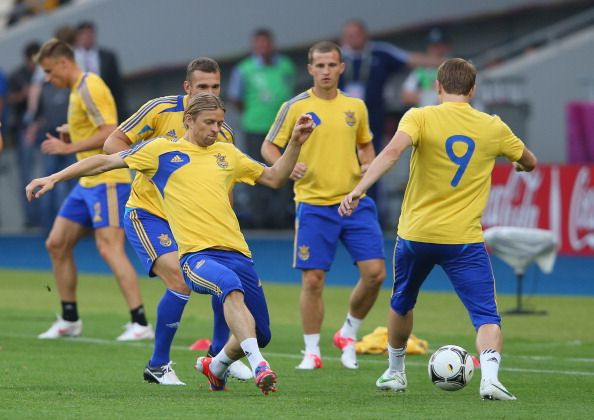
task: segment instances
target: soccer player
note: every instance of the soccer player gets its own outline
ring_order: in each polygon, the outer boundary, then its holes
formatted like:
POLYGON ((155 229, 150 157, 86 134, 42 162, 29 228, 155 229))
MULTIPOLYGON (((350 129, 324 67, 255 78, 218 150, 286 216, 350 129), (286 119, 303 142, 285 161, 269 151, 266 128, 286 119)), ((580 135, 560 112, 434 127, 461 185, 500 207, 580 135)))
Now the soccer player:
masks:
MULTIPOLYGON (((127 236, 149 276, 160 276, 167 288, 157 308, 154 351, 142 374, 146 381, 166 385, 185 385, 177 376, 171 366, 170 349, 191 290, 186 286, 179 266, 178 253, 178 246, 165 215, 157 189, 150 179, 138 172, 132 184, 132 191, 126 206, 124 225, 127 236)), ((200 93, 209 93, 220 96, 220 68, 216 61, 207 57, 199 57, 188 63, 184 85, 185 95, 175 95, 162 97, 150 100, 109 135, 104 145, 104 150, 110 154, 129 149, 131 145, 158 136, 164 136, 172 138, 181 137, 185 131, 183 115, 191 98, 200 93)), ((220 351, 228 339, 229 331, 224 319, 216 315, 222 312, 215 309, 213 342, 208 354, 215 355, 220 351)), ((241 380, 251 379, 251 370, 240 361, 236 361, 230 368, 230 375, 241 380)), ((229 125, 223 123, 217 137, 217 141, 233 143, 233 133, 229 125)), ((213 299, 213 305, 219 305, 218 300, 213 299)))
MULTIPOLYGON (((152 327, 147 323, 136 273, 125 252, 124 243, 124 232, 121 226, 125 201, 130 191, 130 173, 125 169, 118 169, 104 174, 83 177, 64 202, 49 234, 46 244, 51 260, 62 307, 62 314, 47 331, 39 335, 39 339, 53 339, 65 336, 79 336, 82 331, 82 322, 79 318, 76 299, 77 273, 72 249, 87 230, 93 229, 98 251, 115 275, 129 307, 132 319, 126 326, 125 332, 116 339, 120 341, 150 339, 154 337, 152 327)), ((44 44, 37 55, 37 62, 43 69, 49 82, 59 88, 69 87, 71 91, 69 100, 68 119, 69 137, 69 143, 49 134, 41 146, 44 152, 50 154, 75 154, 78 160, 102 153, 102 146, 110 132, 115 128, 117 120, 115 103, 109 90, 101 78, 93 73, 84 73, 75 62, 73 51, 69 45, 53 38, 44 44)))
POLYGON ((275 390, 276 375, 262 356, 259 348, 265 346, 270 341, 269 317, 262 286, 254 269, 250 251, 240 230, 238 221, 230 203, 228 193, 236 182, 251 184, 257 183, 278 189, 288 178, 297 160, 302 143, 306 141, 315 126, 310 116, 304 115, 300 117, 294 127, 290 141, 282 157, 271 167, 266 167, 243 154, 231 144, 215 141, 224 121, 224 106, 217 96, 204 93, 193 97, 184 113, 184 122, 188 130, 182 139, 170 139, 162 137, 141 143, 132 149, 117 154, 94 157, 75 164, 56 174, 32 181, 27 187, 27 198, 37 198, 52 188, 55 183, 82 174, 97 173, 112 169, 128 167, 141 172, 154 182, 163 201, 164 210, 179 247, 180 261, 186 285, 195 292, 214 295, 221 303, 225 319, 232 333, 228 343, 214 358, 199 356, 196 366, 209 380, 211 390, 225 390, 227 366, 245 354, 251 366, 257 386, 266 394, 275 390))
POLYGON ((314 369, 322 367, 322 362, 319 343, 324 311, 322 295, 326 271, 330 269, 339 240, 343 241, 360 273, 360 278, 350 297, 348 314, 342 327, 334 336, 333 343, 342 350, 341 361, 346 368, 358 369, 355 346, 359 327, 375 301, 385 276, 383 240, 377 217, 377 212, 373 199, 364 197, 361 206, 352 218, 339 218, 337 211, 341 198, 355 186, 365 169, 375 156, 366 108, 362 100, 346 96, 337 89, 339 78, 344 70, 340 48, 335 43, 323 41, 310 47, 308 70, 313 79, 313 87, 288 101, 282 107, 262 146, 262 154, 269 164, 280 158, 280 149, 286 146, 293 126, 301 114, 308 113, 317 125, 316 131, 312 134, 315 139, 305 145, 291 177, 295 181, 296 225, 293 266, 302 271, 302 288, 300 298, 300 306, 305 346, 304 357, 297 369, 314 369))
POLYGON ((441 105, 410 109, 405 115, 389 144, 372 163, 362 180, 342 201, 339 210, 341 216, 355 214, 364 192, 396 163, 404 150, 413 146, 409 180, 402 207, 394 256, 394 281, 388 325, 389 333, 389 367, 375 383, 379 389, 404 391, 407 386, 404 363, 406 342, 413 328, 413 311, 421 285, 436 263, 443 268, 468 312, 477 334, 476 347, 480 354, 481 374, 480 395, 483 399, 510 400, 517 399, 499 382, 498 373, 502 347, 502 336, 495 298, 495 285, 489 258, 484 245, 480 219, 488 200, 492 170, 497 156, 506 156, 518 171, 531 171, 537 164, 535 156, 499 117, 485 114, 472 108, 469 102, 475 92, 476 69, 471 63, 459 58, 446 60, 439 68, 436 85, 441 105))

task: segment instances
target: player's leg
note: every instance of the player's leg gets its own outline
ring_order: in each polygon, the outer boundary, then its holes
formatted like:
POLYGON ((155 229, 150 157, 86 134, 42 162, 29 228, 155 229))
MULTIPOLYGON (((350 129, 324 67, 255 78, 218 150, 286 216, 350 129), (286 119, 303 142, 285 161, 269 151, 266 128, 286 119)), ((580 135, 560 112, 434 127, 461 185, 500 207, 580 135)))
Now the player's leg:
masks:
MULTIPOLYGON (((234 337, 216 357, 220 359, 230 360, 242 354, 246 355, 254 373, 258 387, 266 394, 274 389, 276 374, 270 370, 260 351, 256 330, 256 321, 244 301, 244 288, 238 274, 229 268, 225 257, 220 257, 221 254, 237 254, 229 251, 205 251, 185 255, 180 262, 186 283, 193 291, 203 294, 211 294, 221 300, 225 319, 234 337), (262 381, 262 371, 266 379, 262 381)), ((226 378, 226 369, 222 372, 212 372, 210 368, 212 358, 198 358, 196 368, 208 377, 212 390, 221 390, 226 378)))
POLYGON ((54 221, 52 228, 46 242, 46 247, 52 263, 52 268, 61 302, 62 313, 49 329, 37 337, 41 339, 52 339, 64 336, 79 336, 82 331, 82 322, 79 318, 76 297, 77 275, 73 252, 74 247, 78 241, 84 234, 87 228, 91 226, 88 212, 81 194, 82 187, 77 185, 64 202, 57 217, 54 221))
POLYGON ((388 342, 389 364, 388 369, 376 380, 376 386, 382 390, 404 391, 407 387, 405 367, 406 343, 412 331, 413 323, 413 311, 421 285, 434 266, 433 251, 430 244, 408 241, 398 237, 394 251, 393 261, 394 271, 394 280, 388 320, 388 342))
POLYGON ((452 246, 452 251, 441 264, 466 308, 477 332, 476 345, 480 355, 481 373, 480 395, 482 399, 501 400, 513 400, 517 398, 505 388, 498 379, 499 366, 501 361, 502 339, 500 324, 501 319, 498 313, 495 294, 495 280, 488 255, 483 243, 476 243, 472 244, 459 245, 457 250, 452 246))
POLYGON ((155 338, 152 327, 147 322, 136 271, 129 260, 125 250, 125 236, 123 228, 123 221, 125 204, 130 193, 130 184, 109 184, 100 184, 91 188, 87 188, 86 201, 91 212, 96 244, 99 253, 114 274, 130 311, 131 317, 131 322, 127 324, 125 332, 117 338, 121 341, 151 339, 155 338))
POLYGON ((296 210, 295 237, 293 265, 302 271, 302 285, 300 295, 300 308, 305 346, 304 357, 297 369, 314 369, 322 367, 321 354, 319 345, 321 327, 324 315, 323 291, 326 271, 330 269, 339 239, 340 225, 337 219, 338 215, 334 206, 317 206, 299 203, 296 210))
POLYGON ((341 239, 359 269, 360 277, 351 294, 349 302, 349 309, 344 324, 334 337, 334 344, 342 350, 341 361, 345 367, 353 369, 358 368, 355 347, 359 327, 375 302, 386 275, 384 257, 384 251, 383 236, 378 222, 375 204, 367 197, 362 200, 352 216, 338 219, 342 224, 341 239))

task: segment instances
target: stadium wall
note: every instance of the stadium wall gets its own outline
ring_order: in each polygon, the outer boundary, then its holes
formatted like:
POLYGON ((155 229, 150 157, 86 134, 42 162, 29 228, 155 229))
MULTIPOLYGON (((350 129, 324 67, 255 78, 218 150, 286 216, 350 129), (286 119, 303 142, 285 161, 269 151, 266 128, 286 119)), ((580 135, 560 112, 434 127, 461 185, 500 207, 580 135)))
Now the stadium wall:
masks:
MULTIPOLYGON (((524 290, 525 296, 540 295, 581 295, 594 296, 594 259, 590 257, 566 256, 559 256, 551 274, 542 274, 535 265, 529 266, 525 275, 524 290)), ((300 272, 291 268, 293 240, 291 234, 281 234, 273 235, 256 233, 246 236, 252 251, 257 271, 264 282, 300 284, 300 272)), ((0 269, 51 270, 51 265, 44 246, 44 239, 40 237, 10 236, 0 237, 0 269)), ((110 270, 98 256, 93 238, 85 238, 80 242, 75 251, 77 266, 81 272, 111 275, 110 270)), ((335 286, 353 286, 357 278, 357 272, 345 248, 340 245, 332 267, 328 274, 326 283, 335 286)), ((492 260, 496 279, 497 293, 502 294, 514 294, 516 290, 516 280, 511 268, 495 256, 492 260)), ((453 290, 441 268, 435 268, 423 286, 424 290, 451 292, 453 290)), ((385 250, 387 258, 387 278, 383 287, 390 288, 392 284, 392 265, 391 260, 394 244, 394 237, 385 236, 385 250)), ((127 249, 131 259, 140 274, 140 265, 132 250, 127 249)), ((10 280, 0 270, 0 291, 3 282, 10 280)))

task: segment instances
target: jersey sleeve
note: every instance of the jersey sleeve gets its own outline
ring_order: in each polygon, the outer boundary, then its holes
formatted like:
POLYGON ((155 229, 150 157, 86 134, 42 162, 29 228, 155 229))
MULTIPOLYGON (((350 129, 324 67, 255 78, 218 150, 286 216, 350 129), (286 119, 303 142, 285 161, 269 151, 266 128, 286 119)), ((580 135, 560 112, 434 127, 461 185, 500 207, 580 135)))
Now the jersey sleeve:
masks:
POLYGON ((117 112, 114 99, 107 85, 100 78, 91 78, 89 75, 87 82, 81 84, 79 92, 84 106, 93 124, 97 127, 104 125, 113 125, 117 124, 117 112))
POLYGON ((151 177, 158 168, 159 162, 158 156, 161 149, 161 145, 169 140, 162 138, 155 138, 142 142, 138 143, 133 147, 119 153, 130 169, 138 171, 149 177, 151 177))
POLYGON ((290 139, 295 122, 295 118, 294 113, 291 108, 291 103, 285 102, 281 107, 271 128, 266 136, 266 140, 281 148, 284 148, 290 139))
POLYGON ((512 131, 499 117, 496 117, 500 126, 500 156, 505 156, 509 160, 513 162, 518 161, 521 157, 523 153, 525 146, 524 144, 512 131))
POLYGON ((405 113, 400 122, 398 127, 398 131, 402 131, 411 137, 413 146, 417 146, 420 137, 421 117, 421 110, 417 108, 412 108, 405 113))
POLYGON ((117 128, 121 131, 129 138, 131 143, 137 143, 151 138, 155 136, 156 117, 161 109, 164 102, 164 98, 156 98, 147 102, 117 128))
POLYGON ((245 154, 238 149, 234 147, 236 155, 237 161, 235 172, 235 181, 251 185, 255 184, 257 179, 261 176, 266 166, 259 162, 258 162, 245 154))
POLYGON ((361 101, 360 112, 360 123, 358 127, 357 134, 357 144, 366 144, 372 141, 373 135, 370 130, 369 121, 368 111, 363 101, 361 101))

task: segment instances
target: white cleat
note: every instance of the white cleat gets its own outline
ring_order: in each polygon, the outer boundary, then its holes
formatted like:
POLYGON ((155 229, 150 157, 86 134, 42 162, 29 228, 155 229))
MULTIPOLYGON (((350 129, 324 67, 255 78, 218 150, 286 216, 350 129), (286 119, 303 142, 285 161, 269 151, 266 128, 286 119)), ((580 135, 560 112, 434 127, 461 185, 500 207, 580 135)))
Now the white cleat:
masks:
POLYGON ((295 368, 302 370, 310 370, 319 369, 323 367, 323 363, 320 356, 312 353, 306 354, 304 352, 304 357, 300 364, 295 368))
POLYGON ((129 341, 150 340, 154 339, 154 333, 153 329, 151 325, 143 326, 137 323, 129 323, 124 326, 125 330, 121 335, 116 338, 117 341, 129 341))
POLYGON ((251 379, 254 377, 251 369, 247 366, 242 362, 242 361, 238 360, 229 365, 228 370, 228 376, 230 376, 241 381, 246 381, 251 379))
POLYGON ((82 331, 82 320, 78 320, 73 322, 64 320, 61 316, 57 316, 57 319, 51 326, 48 330, 38 336, 39 339, 57 339, 63 337, 77 337, 81 335, 82 331))
POLYGON ((376 387, 381 390, 389 390, 399 392, 404 392, 407 388, 407 383, 406 374, 403 372, 398 372, 391 374, 388 369, 376 380, 376 387))
POLYGON ((483 379, 480 384, 480 393, 481 399, 486 400, 516 400, 517 398, 506 389, 500 382, 496 381, 487 380, 483 379))
POLYGON ((175 372, 171 367, 172 361, 167 364, 162 366, 155 367, 151 367, 147 364, 144 370, 143 375, 144 380, 150 383, 155 383, 163 385, 187 385, 180 380, 177 376, 175 372))
POLYGON ((356 354, 355 343, 351 342, 345 346, 342 350, 341 361, 344 367, 350 369, 358 369, 357 355, 356 354))

